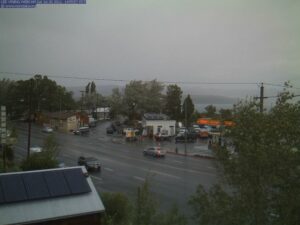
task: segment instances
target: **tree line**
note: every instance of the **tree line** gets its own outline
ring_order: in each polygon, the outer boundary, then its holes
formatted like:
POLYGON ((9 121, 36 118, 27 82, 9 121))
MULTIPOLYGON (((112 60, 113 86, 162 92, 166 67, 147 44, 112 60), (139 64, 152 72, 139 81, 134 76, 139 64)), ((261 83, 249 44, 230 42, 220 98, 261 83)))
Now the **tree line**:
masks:
POLYGON ((73 97, 73 93, 46 76, 36 75, 29 79, 16 81, 5 79, 0 80, 0 104, 5 105, 10 119, 17 119, 23 116, 29 115, 29 112, 47 111, 51 112, 63 110, 88 110, 92 112, 98 107, 110 107, 110 117, 114 118, 119 115, 123 115, 127 117, 131 120, 137 120, 141 119, 144 113, 163 113, 167 115, 172 119, 179 121, 185 121, 190 124, 196 121, 199 116, 206 116, 214 118, 219 118, 230 119, 232 116, 232 110, 228 109, 221 109, 218 114, 215 106, 209 105, 204 109, 207 111, 199 113, 196 109, 189 93, 184 99, 182 90, 178 85, 174 84, 166 86, 156 80, 148 81, 141 81, 135 80, 128 83, 124 89, 116 88, 112 89, 112 94, 108 96, 104 96, 97 92, 96 84, 92 81, 86 85, 80 99, 76 101, 73 97))
POLYGON ((54 81, 50 79, 46 76, 39 75, 35 75, 34 77, 27 80, 21 80, 15 81, 7 79, 0 80, 0 105, 6 105, 8 115, 10 119, 17 119, 27 114, 43 110, 51 112, 55 111, 64 110, 69 110, 77 108, 76 102, 73 98, 73 92, 67 91, 65 87, 59 85, 54 81))

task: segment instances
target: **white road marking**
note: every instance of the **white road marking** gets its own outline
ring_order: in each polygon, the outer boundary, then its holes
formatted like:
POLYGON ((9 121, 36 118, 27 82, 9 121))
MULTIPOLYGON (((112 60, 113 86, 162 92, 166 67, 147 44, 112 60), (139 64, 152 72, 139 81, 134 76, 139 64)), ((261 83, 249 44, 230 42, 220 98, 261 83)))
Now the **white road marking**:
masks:
POLYGON ((96 180, 101 183, 103 183, 103 179, 92 175, 90 175, 90 177, 96 180))
POLYGON ((172 175, 162 172, 154 170, 151 170, 148 172, 152 173, 165 176, 171 177, 177 179, 181 179, 181 177, 172 175))
POLYGON ((133 176, 133 178, 141 181, 145 181, 145 178, 140 177, 136 176, 133 176))
POLYGON ((113 169, 106 167, 103 168, 106 170, 111 172, 115 171, 113 169))
MULTIPOLYGON (((218 176, 214 173, 213 173, 205 171, 198 171, 191 169, 180 168, 173 166, 163 164, 159 164, 157 163, 159 167, 169 168, 173 170, 175 170, 190 173, 203 174, 211 176, 218 176)), ((131 162, 131 164, 122 162, 118 162, 118 164, 125 166, 130 166, 130 167, 139 169, 147 172, 151 171, 150 169, 146 169, 134 166, 131 162)), ((145 165, 149 163, 148 161, 144 160, 136 159, 124 156, 119 156, 120 158, 129 159, 135 161, 139 161, 145 163, 145 165)), ((114 162, 116 161, 108 158, 104 158, 104 157, 100 160, 110 162, 114 162)), ((169 177, 172 176, 171 174, 169 177)), ((179 177, 174 176, 177 178, 179 177)), ((168 173, 167 175, 169 175, 168 173)))
POLYGON ((176 160, 171 160, 176 163, 183 164, 183 162, 176 160))

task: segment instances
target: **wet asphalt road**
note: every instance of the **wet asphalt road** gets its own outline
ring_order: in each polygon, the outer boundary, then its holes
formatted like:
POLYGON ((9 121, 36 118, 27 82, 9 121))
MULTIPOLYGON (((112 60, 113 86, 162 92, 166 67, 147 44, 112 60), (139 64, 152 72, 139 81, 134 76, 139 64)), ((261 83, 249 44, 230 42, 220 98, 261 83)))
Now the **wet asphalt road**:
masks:
MULTIPOLYGON (((183 212, 189 214, 190 210, 187 203, 190 196, 195 192, 197 185, 201 184, 207 188, 216 182, 217 178, 217 173, 214 164, 214 160, 189 157, 171 154, 167 154, 165 158, 156 158, 143 156, 142 152, 145 147, 157 144, 151 140, 139 141, 135 143, 126 143, 123 138, 115 135, 107 136, 105 128, 109 125, 109 121, 99 123, 97 127, 92 129, 89 135, 85 136, 80 136, 69 133, 64 133, 54 132, 59 144, 59 159, 63 161, 66 166, 73 166, 77 165, 77 158, 82 155, 96 157, 102 164, 102 169, 101 173, 90 173, 96 187, 99 192, 123 192, 133 199, 136 195, 137 187, 143 183, 147 177, 149 179, 152 191, 161 204, 162 209, 168 208, 175 202, 183 212)), ((26 156, 27 136, 27 123, 20 123, 17 125, 19 134, 17 143, 15 147, 16 158, 20 160, 26 156)), ((42 146, 43 140, 48 134, 42 133, 40 127, 33 125, 32 130, 32 145, 38 145, 42 146)), ((167 148, 173 144, 164 143, 163 146, 167 148)))

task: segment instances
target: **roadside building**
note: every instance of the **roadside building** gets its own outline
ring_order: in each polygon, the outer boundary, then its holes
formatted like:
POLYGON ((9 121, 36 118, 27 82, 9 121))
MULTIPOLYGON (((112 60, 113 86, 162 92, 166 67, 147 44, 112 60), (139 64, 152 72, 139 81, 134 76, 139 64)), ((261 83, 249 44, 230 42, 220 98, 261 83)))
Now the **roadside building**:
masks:
POLYGON ((143 129, 143 136, 147 136, 152 137, 155 135, 159 134, 163 134, 169 136, 173 136, 175 135, 176 121, 174 120, 170 120, 168 116, 164 114, 150 113, 145 113, 143 117, 142 123, 143 129))
POLYGON ((110 119, 109 114, 110 112, 110 108, 108 107, 98 107, 100 108, 96 108, 96 116, 97 120, 103 120, 110 119))
POLYGON ((88 176, 84 167, 70 167, 65 168, 42 170, 0 174, 0 225, 10 224, 13 225, 17 224, 20 225, 25 224, 36 225, 40 224, 47 225, 67 225, 71 224, 78 225, 100 225, 102 214, 105 210, 102 202, 94 186, 90 177, 88 176))
POLYGON ((46 125, 60 131, 67 132, 73 130, 75 130, 82 126, 86 126, 89 124, 89 120, 88 115, 84 112, 77 112, 63 111, 61 112, 43 112, 39 117, 39 123, 43 125, 47 124, 46 125))

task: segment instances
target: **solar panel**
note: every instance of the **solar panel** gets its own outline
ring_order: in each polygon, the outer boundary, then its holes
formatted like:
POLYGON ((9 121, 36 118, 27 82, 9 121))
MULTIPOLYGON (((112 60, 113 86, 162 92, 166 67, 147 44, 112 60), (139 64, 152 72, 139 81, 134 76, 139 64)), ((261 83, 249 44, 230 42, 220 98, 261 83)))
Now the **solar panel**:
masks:
POLYGON ((50 196, 47 186, 46 181, 45 181, 41 172, 37 172, 33 173, 27 173, 22 175, 22 176, 27 192, 28 199, 38 199, 51 197, 50 196))
POLYGON ((44 172, 43 175, 46 181, 50 194, 51 198, 52 197, 64 196, 72 194, 69 188, 66 180, 62 171, 46 171, 48 172, 44 172))
POLYGON ((64 173, 66 179, 71 190, 72 194, 79 194, 84 193, 91 192, 91 190, 89 184, 88 185, 87 181, 80 168, 76 169, 73 169, 65 170, 64 173))
POLYGON ((21 175, 17 174, 13 174, 15 175, 9 175, 1 176, 0 178, 1 186, 2 184, 4 198, 6 203, 14 202, 18 201, 22 201, 27 200, 26 192, 25 188, 21 175))
POLYGON ((0 182, 0 204, 5 202, 2 189, 1 184, 0 182))

